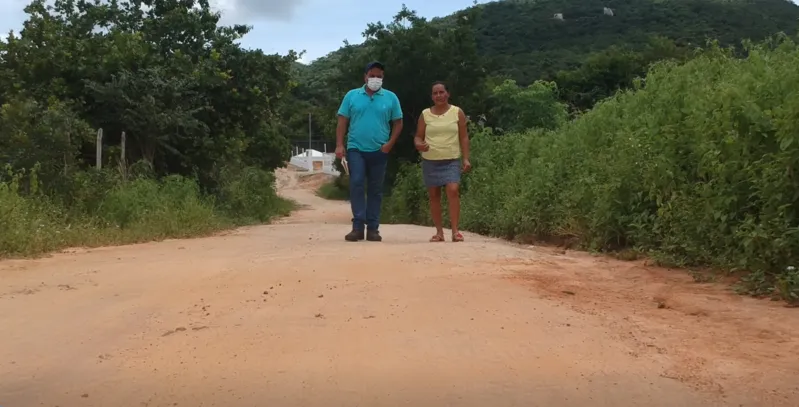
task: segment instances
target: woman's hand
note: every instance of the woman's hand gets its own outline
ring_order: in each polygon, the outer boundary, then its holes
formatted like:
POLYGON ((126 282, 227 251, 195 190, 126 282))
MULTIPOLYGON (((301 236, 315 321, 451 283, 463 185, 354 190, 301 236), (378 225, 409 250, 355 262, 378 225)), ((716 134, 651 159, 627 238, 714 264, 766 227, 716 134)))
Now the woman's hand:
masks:
POLYGON ((470 171, 472 167, 472 166, 469 159, 464 159, 462 162, 462 168, 464 173, 470 171))
POLYGON ((429 146, 425 141, 418 138, 414 138, 414 144, 417 150, 421 152, 425 152, 429 150, 429 146))

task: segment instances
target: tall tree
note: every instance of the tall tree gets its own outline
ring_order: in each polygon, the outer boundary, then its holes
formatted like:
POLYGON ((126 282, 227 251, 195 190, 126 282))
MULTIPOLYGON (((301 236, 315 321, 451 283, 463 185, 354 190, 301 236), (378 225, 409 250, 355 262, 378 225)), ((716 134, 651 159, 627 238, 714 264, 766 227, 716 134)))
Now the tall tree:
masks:
POLYGON ((220 26, 218 13, 211 10, 208 0, 58 0, 47 6, 43 0, 34 0, 25 10, 29 17, 19 35, 11 34, 0 50, 0 83, 6 91, 1 100, 19 97, 30 98, 45 108, 57 100, 75 110, 82 119, 94 128, 104 128, 107 143, 116 144, 122 131, 128 135, 128 161, 143 159, 162 174, 173 173, 196 175, 209 184, 220 164, 256 165, 269 169, 282 165, 288 157, 290 148, 284 135, 276 127, 278 108, 291 90, 291 68, 298 56, 292 52, 285 56, 263 54, 260 50, 244 50, 235 42, 251 30, 244 25, 220 26))

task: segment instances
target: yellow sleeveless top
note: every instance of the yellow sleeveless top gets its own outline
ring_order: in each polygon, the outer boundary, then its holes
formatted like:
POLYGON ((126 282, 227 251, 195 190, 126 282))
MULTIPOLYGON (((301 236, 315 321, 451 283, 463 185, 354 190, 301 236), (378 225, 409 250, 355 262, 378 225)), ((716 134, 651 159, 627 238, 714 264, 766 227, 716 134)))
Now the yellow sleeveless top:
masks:
POLYGON ((422 114, 426 125, 425 136, 425 141, 429 146, 429 150, 421 153, 422 158, 428 160, 444 160, 460 158, 461 154, 459 135, 459 107, 451 105, 450 109, 442 115, 436 115, 432 113, 430 108, 424 110, 422 114))

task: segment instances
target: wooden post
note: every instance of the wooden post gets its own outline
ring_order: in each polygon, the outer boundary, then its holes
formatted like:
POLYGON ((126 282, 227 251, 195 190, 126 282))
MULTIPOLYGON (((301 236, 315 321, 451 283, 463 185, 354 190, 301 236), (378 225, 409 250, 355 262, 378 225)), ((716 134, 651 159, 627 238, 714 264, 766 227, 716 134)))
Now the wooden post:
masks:
POLYGON ((121 148, 120 163, 123 179, 127 181, 127 176, 126 153, 126 133, 123 131, 121 134, 121 148))
POLYGON ((96 144, 96 167, 98 170, 102 168, 102 148, 103 130, 104 129, 100 128, 97 133, 96 144))

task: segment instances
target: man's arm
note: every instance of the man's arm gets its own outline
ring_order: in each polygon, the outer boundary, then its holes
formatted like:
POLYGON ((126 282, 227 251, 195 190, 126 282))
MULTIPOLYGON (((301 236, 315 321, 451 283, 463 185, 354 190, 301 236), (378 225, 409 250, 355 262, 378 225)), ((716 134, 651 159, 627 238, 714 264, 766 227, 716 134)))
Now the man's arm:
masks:
POLYGON ((337 113, 337 119, 338 117, 336 132, 336 144, 337 148, 344 146, 344 139, 347 133, 348 129, 350 114, 350 104, 349 93, 347 93, 343 99, 337 113))
POLYGON ((336 146, 344 146, 344 139, 348 129, 349 122, 349 118, 339 115, 338 114, 338 118, 336 130, 336 146))
POLYGON ((388 142, 389 147, 393 147, 395 144, 403 128, 403 114, 400 103, 398 98, 394 94, 394 101, 391 114, 392 129, 390 138, 388 142))
POLYGON ((392 121, 392 130, 390 138, 387 144, 392 147, 394 146, 402 130, 403 126, 403 119, 402 118, 392 121))

